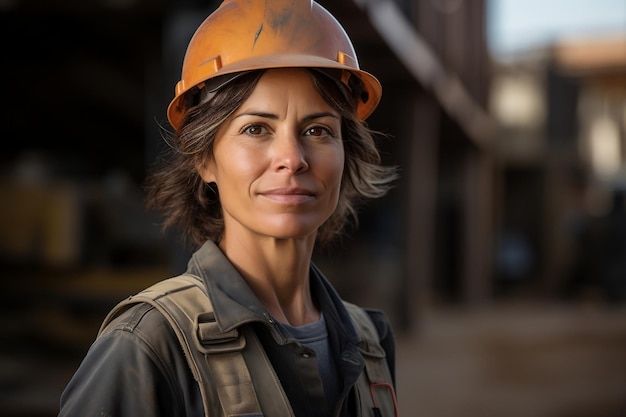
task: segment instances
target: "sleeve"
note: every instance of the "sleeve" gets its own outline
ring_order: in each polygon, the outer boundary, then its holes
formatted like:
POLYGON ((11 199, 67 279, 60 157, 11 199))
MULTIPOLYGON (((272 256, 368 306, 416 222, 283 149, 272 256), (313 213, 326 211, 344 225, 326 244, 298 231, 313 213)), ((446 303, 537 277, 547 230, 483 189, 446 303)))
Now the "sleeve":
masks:
POLYGON ((180 379, 181 375, 190 374, 173 332, 169 327, 164 327, 165 321, 159 318, 160 314, 150 306, 140 305, 129 310, 113 322, 94 342, 62 393, 60 400, 60 417, 81 416, 113 416, 117 417, 134 416, 171 416, 184 415, 185 401, 182 394, 187 378, 180 379))
POLYGON ((396 351, 395 344, 395 339, 390 322, 387 316, 383 311, 372 309, 364 309, 367 313, 376 327, 379 335, 381 346, 385 351, 388 366, 391 374, 392 380, 395 386, 396 377, 395 364, 395 355, 396 351))

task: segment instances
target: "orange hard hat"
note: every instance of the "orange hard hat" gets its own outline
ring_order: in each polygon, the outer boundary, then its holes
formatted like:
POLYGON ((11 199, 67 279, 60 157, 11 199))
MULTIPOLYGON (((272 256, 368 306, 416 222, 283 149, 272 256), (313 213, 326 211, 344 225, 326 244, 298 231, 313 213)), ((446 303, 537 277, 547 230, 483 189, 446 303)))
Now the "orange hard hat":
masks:
POLYGON ((369 116, 379 103, 382 91, 380 83, 373 75, 361 70, 351 41, 340 23, 322 6, 311 0, 226 0, 201 23, 189 43, 183 62, 181 79, 176 85, 175 96, 168 107, 167 113, 169 121, 173 128, 179 130, 186 109, 183 97, 192 87, 204 88, 207 81, 223 75, 258 69, 301 67, 337 70, 339 81, 346 85, 357 100, 356 107, 357 116, 363 120, 369 116))

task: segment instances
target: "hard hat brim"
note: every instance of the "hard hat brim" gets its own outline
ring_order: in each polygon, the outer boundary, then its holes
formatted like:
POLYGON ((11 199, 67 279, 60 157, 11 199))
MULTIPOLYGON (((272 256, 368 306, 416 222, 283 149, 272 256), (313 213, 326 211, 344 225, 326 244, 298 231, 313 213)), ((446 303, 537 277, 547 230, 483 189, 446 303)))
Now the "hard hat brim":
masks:
POLYGON ((212 79, 219 80, 217 85, 206 86, 214 90, 218 89, 237 77, 222 77, 227 75, 241 73, 253 70, 258 70, 278 68, 309 68, 338 69, 347 71, 359 78, 363 85, 366 99, 358 101, 356 111, 358 119, 364 120, 372 113, 379 103, 382 95, 382 88, 378 79, 368 72, 319 56, 288 54, 277 54, 252 57, 235 62, 218 70, 202 80, 193 80, 189 84, 184 84, 185 76, 177 85, 176 96, 169 105, 167 111, 168 120, 173 128, 179 130, 186 110, 183 105, 183 98, 185 93, 195 86, 200 86, 212 79))

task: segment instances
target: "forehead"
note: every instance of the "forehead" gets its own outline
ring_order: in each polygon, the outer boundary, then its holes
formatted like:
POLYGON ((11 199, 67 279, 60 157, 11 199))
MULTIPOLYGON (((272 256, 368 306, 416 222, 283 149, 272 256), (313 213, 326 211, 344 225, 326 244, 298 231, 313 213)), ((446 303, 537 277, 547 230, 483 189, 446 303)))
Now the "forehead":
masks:
POLYGON ((267 105, 282 103, 298 103, 307 107, 318 107, 322 105, 325 107, 332 107, 328 101, 323 98, 328 95, 323 92, 324 88, 320 86, 319 81, 313 81, 317 78, 313 73, 305 69, 293 68, 282 68, 266 70, 259 79, 250 95, 242 105, 253 103, 267 105))

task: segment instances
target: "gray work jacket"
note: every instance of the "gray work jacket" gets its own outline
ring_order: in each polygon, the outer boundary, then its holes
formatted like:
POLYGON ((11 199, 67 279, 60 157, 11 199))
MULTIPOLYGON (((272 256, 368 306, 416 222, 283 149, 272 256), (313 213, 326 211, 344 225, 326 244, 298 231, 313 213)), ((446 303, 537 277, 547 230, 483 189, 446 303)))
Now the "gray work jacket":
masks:
MULTIPOLYGON (((61 396, 59 416, 200 416, 204 415, 201 395, 176 336, 165 318, 153 306, 138 303, 108 325, 94 342, 61 396)), ((221 329, 228 331, 247 324, 254 328, 279 378, 297 417, 320 417, 325 416, 357 417, 355 410, 354 385, 364 369, 364 361, 357 345, 359 339, 348 312, 333 287, 313 264, 311 268, 310 281, 312 294, 325 317, 331 348, 343 387, 337 405, 327 405, 315 358, 311 351, 284 333, 263 307, 246 282, 213 242, 207 241, 190 259, 186 273, 202 277, 213 305, 215 318, 221 329)), ((378 330, 392 376, 394 375, 395 347, 390 325, 385 315, 379 311, 367 310, 378 330)))

